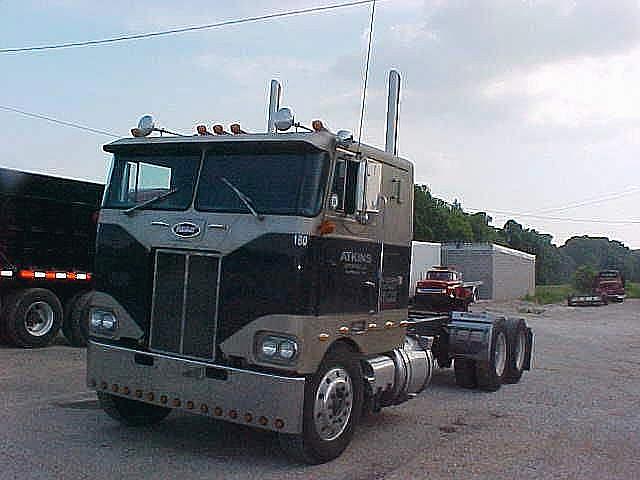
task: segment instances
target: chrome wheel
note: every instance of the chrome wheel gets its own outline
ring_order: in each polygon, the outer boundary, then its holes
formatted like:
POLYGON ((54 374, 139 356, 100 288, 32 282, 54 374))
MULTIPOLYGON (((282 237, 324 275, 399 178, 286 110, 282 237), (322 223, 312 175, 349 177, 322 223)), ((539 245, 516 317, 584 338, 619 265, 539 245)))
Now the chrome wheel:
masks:
POLYGON ((525 355, 525 347, 526 341, 524 332, 520 331, 517 336, 515 355, 515 366, 517 371, 521 371, 523 367, 524 363, 525 355))
POLYGON ((353 397, 353 388, 351 379, 347 371, 340 367, 335 367, 326 372, 319 384, 316 392, 313 415, 317 433, 322 440, 327 441, 332 441, 341 435, 345 430, 351 417, 353 397))
POLYGON ((24 323, 27 331, 30 335, 38 337, 46 335, 51 329, 54 323, 54 312, 52 307, 47 303, 43 301, 37 301, 30 305, 25 314, 25 319, 24 323))
POLYGON ((496 338, 495 349, 495 371, 498 378, 503 376, 506 364, 507 350, 506 336, 503 332, 499 332, 496 338))

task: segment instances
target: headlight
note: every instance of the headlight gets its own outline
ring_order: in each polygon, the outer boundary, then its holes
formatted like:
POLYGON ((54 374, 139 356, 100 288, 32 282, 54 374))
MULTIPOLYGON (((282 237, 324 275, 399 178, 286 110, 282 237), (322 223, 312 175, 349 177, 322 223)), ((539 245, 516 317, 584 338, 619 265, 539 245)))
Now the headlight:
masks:
POLYGON ((117 329, 117 320, 114 313, 100 310, 92 310, 90 318, 90 330, 92 334, 105 335, 114 334, 117 329))
POLYGON ((281 342, 279 346, 279 350, 278 350, 280 357, 284 358, 284 359, 288 360, 292 359, 295 355, 297 350, 297 346, 295 342, 291 340, 286 340, 281 342))
POLYGON ((266 356, 271 357, 275 355, 277 353, 278 345, 275 340, 274 340, 270 338, 266 338, 263 342, 261 348, 262 353, 266 356))
POLYGON ((281 336, 265 334, 258 335, 258 340, 256 343, 258 357, 268 362, 281 363, 289 363, 295 358, 298 351, 298 346, 296 340, 292 338, 281 336))

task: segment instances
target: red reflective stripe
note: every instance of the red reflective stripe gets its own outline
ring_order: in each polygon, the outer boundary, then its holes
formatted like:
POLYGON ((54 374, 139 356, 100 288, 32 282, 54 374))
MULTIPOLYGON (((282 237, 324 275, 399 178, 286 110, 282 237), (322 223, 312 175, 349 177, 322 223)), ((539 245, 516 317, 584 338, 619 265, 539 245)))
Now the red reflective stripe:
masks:
POLYGON ((23 279, 35 279, 58 280, 88 281, 92 280, 92 274, 83 272, 72 272, 50 271, 18 270, 17 276, 23 279))

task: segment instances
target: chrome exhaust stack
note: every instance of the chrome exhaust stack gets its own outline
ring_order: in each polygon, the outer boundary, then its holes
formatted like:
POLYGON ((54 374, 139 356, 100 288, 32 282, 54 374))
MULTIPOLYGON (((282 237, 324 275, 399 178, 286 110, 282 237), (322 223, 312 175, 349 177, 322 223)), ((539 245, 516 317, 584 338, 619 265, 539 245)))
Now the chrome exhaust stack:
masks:
POLYGON ((422 346, 418 339, 411 336, 407 336, 402 347, 398 348, 387 354, 378 356, 364 361, 365 377, 368 383, 370 396, 374 399, 374 409, 399 404, 413 397, 425 389, 430 382, 434 368, 434 360, 430 347, 430 342, 422 346))
POLYGON ((391 70, 389 73, 389 87, 387 111, 385 151, 390 154, 397 155, 397 136, 399 112, 400 76, 396 70, 391 70))
POLYGON ((276 133, 275 120, 275 113, 279 110, 280 104, 281 93, 282 89, 279 80, 271 79, 270 90, 268 117, 267 133, 276 133))

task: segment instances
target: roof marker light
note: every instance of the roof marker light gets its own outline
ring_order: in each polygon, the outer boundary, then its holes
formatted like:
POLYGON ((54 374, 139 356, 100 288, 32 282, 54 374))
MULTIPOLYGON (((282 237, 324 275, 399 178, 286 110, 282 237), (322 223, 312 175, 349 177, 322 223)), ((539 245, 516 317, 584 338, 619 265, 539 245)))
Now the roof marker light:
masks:
POLYGON ((208 131, 205 125, 198 125, 196 128, 198 134, 203 136, 210 135, 214 135, 208 131))
POLYGON ((247 134, 247 132, 241 129, 241 127, 239 123, 233 123, 235 124, 231 124, 230 127, 231 132, 235 135, 242 134, 247 134))
POLYGON ((318 132, 326 130, 321 120, 314 120, 312 123, 312 127, 314 131, 318 132))
POLYGON ((217 124, 213 126, 213 132, 217 135, 230 135, 229 132, 227 132, 225 131, 223 126, 219 124, 217 124))

